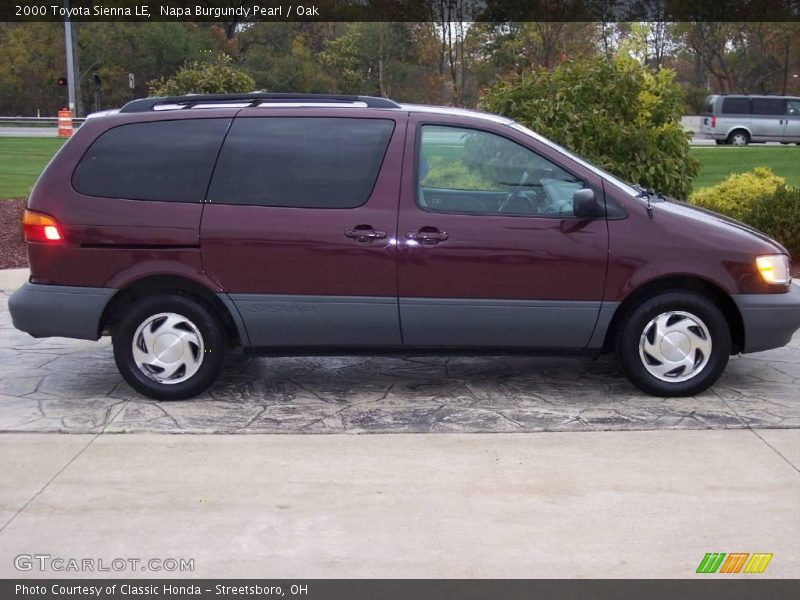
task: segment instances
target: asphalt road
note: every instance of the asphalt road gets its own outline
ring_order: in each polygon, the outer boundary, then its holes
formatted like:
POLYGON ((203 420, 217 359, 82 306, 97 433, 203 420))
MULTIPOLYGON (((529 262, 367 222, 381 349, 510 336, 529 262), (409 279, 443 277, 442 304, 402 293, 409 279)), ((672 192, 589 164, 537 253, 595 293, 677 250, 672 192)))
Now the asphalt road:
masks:
POLYGON ((56 137, 57 133, 57 128, 37 127, 0 127, 0 137, 56 137))
MULTIPOLYGON (((55 128, 36 127, 0 127, 0 137, 56 137, 57 131, 55 128)), ((690 142, 692 146, 716 146, 715 142, 711 140, 699 138, 693 138, 690 142)), ((760 145, 777 146, 781 144, 775 142, 760 145)))

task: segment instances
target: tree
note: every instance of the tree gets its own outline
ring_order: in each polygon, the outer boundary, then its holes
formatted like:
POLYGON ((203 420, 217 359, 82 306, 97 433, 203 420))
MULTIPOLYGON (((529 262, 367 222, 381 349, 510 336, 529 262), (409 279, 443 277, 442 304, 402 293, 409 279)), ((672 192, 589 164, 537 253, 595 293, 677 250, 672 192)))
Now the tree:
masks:
POLYGON ((405 23, 365 22, 349 24, 341 35, 326 42, 325 49, 319 56, 320 61, 331 73, 334 78, 337 92, 375 94, 382 96, 389 96, 395 88, 395 84, 403 84, 409 73, 413 47, 409 29, 405 23))
POLYGON ((203 93, 207 94, 245 92, 253 92, 255 87, 255 81, 249 73, 235 66, 230 56, 221 54, 212 57, 207 57, 203 60, 188 63, 169 79, 162 78, 148 82, 150 96, 169 96, 182 95, 190 93, 203 93))
POLYGON ((687 198, 700 164, 690 155, 688 141, 680 124, 683 106, 681 87, 674 82, 674 73, 667 68, 654 73, 631 57, 620 55, 613 60, 601 58, 579 61, 566 61, 552 70, 540 69, 509 81, 498 82, 487 90, 481 101, 482 108, 511 117, 583 156, 622 178, 682 199, 687 198))
POLYGON ((681 52, 693 65, 693 84, 706 85, 710 93, 792 93, 793 76, 800 68, 800 27, 795 23, 726 23, 702 22, 698 23, 676 23, 671 26, 671 34, 679 45, 681 52))
POLYGON ((147 95, 147 82, 154 79, 173 76, 188 61, 197 60, 202 53, 215 48, 215 42, 209 29, 190 23, 153 22, 149 23, 116 22, 112 23, 82 23, 80 41, 81 51, 81 71, 84 82, 84 100, 87 106, 93 105, 95 87, 92 82, 95 73, 101 81, 98 92, 99 109, 119 106, 133 98, 147 95), (128 85, 128 72, 135 75, 135 89, 130 89, 128 85))
POLYGON ((322 93, 332 91, 335 83, 331 70, 324 67, 319 60, 327 42, 335 37, 345 26, 334 23, 299 22, 259 22, 247 26, 238 36, 238 56, 241 66, 253 74, 257 88, 280 92, 322 93))
POLYGON ((595 23, 555 22, 513 22, 511 23, 477 24, 473 27, 481 33, 482 45, 488 52, 487 59, 498 67, 512 70, 518 74, 541 67, 549 69, 569 58, 589 57, 597 53, 597 42, 601 35, 595 23))
POLYGON ((39 112, 43 115, 55 115, 57 110, 67 106, 67 88, 56 85, 57 78, 66 77, 63 23, 0 23, 0 114, 32 116, 39 112))

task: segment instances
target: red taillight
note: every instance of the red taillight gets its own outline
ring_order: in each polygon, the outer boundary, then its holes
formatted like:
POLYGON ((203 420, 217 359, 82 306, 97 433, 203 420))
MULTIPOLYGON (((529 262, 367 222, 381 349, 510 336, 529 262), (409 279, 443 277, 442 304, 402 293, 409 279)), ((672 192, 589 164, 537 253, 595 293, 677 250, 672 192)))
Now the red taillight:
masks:
POLYGON ((711 119, 711 126, 713 129, 716 125, 716 123, 717 119, 716 116, 712 116, 711 119))
POLYGON ((23 216, 23 228, 24 238, 26 242, 50 243, 63 241, 63 235, 60 227, 54 218, 37 212, 25 209, 23 216))

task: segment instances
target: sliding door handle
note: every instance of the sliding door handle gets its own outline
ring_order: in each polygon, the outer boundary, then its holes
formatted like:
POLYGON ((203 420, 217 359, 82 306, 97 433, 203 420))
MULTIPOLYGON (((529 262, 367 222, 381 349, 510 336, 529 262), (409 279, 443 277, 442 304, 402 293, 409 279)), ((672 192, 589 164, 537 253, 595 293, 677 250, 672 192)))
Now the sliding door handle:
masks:
POLYGON ((406 233, 406 239, 418 242, 423 245, 434 245, 449 239, 449 235, 445 231, 441 231, 433 227, 424 227, 419 230, 406 233))

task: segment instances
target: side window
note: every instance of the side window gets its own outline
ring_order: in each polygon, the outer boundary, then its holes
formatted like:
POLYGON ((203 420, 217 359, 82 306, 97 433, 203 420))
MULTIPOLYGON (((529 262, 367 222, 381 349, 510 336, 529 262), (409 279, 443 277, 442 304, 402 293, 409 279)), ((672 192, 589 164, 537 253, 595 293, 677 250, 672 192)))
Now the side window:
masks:
POLYGON ((157 201, 200 202, 204 199, 215 160, 231 119, 186 119, 174 121, 159 121, 122 125, 106 131, 93 142, 75 169, 72 180, 74 189, 80 193, 93 196, 157 201))
POLYGON ((418 205, 427 210, 450 213, 491 214, 562 217, 573 215, 572 199, 575 192, 584 186, 583 182, 553 163, 524 147, 506 138, 484 131, 446 126, 424 125, 421 131, 418 161, 418 205))
POLYGON ((728 97, 723 99, 722 108, 722 114, 750 114, 751 111, 750 106, 750 99, 746 97, 728 97))
POLYGON ((792 116, 800 116, 800 100, 788 100, 787 105, 787 110, 786 114, 792 116))
POLYGON ((209 199, 213 203, 305 208, 355 208, 367 202, 374 186, 394 128, 394 120, 380 119, 293 117, 246 117, 235 120, 225 141, 209 191, 209 199))
POLYGON ((752 98, 752 114, 755 115, 781 116, 786 114, 785 99, 769 98, 752 98))

